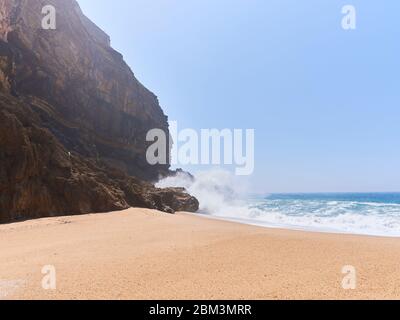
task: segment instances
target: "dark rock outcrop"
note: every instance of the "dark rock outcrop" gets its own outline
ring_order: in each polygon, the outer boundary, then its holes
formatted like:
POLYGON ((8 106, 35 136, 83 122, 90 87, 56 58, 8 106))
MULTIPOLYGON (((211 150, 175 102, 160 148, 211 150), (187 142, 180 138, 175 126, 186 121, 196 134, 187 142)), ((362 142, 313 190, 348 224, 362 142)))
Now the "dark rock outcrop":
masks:
POLYGON ((150 183, 169 174, 169 165, 150 166, 146 160, 146 133, 155 127, 168 132, 167 118, 160 107, 156 97, 138 82, 120 54, 111 48, 109 37, 82 14, 75 0, 0 0, 0 221, 70 214, 77 214, 125 209, 131 206, 153 208, 168 212, 181 210, 194 211, 198 209, 198 201, 181 189, 157 189, 150 183), (49 3, 57 9, 57 30, 45 30, 41 29, 42 8, 49 3))

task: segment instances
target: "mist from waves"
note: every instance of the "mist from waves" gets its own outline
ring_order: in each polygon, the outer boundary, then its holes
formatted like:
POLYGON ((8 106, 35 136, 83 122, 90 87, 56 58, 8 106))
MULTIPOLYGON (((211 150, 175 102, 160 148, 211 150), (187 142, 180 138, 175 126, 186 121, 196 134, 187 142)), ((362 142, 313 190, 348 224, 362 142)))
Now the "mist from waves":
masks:
POLYGON ((174 177, 169 177, 159 182, 157 187, 184 187, 187 191, 198 199, 200 203, 199 213, 211 217, 272 228, 281 228, 310 231, 400 237, 400 193, 334 193, 292 194, 248 195, 247 186, 240 177, 236 177, 228 171, 216 170, 196 173, 194 179, 184 173, 179 173, 174 177))

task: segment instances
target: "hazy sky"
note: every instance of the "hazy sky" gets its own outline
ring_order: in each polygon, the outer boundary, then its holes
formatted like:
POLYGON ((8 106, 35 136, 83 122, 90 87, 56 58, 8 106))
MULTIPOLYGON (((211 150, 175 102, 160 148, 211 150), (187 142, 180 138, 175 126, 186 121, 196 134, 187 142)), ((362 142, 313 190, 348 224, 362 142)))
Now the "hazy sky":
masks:
MULTIPOLYGON (((400 191, 400 19, 400 0, 328 0, 114 0, 79 0, 83 11, 112 37, 112 46, 122 53, 140 81, 158 96, 162 107, 172 120, 178 120, 180 128, 254 128, 256 132, 256 171, 250 179, 255 192, 400 191), (348 3, 357 8, 357 30, 344 31, 341 26, 341 9, 348 3)), ((194 171, 206 168, 190 167, 194 171)))

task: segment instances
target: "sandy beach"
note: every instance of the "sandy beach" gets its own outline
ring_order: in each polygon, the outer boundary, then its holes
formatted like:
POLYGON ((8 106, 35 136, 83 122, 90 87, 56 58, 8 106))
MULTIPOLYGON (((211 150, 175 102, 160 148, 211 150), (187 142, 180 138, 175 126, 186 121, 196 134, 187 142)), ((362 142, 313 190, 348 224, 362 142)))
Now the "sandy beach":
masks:
POLYGON ((187 214, 169 215, 150 210, 130 209, 122 212, 103 214, 34 220, 0 226, 0 299, 389 299, 400 298, 400 239, 313 233, 263 228, 213 220, 187 214), (353 265, 357 271, 357 286, 355 290, 343 290, 342 285, 342 267, 346 265, 353 265), (56 291, 42 289, 42 268, 47 265, 55 266, 57 285, 56 291))

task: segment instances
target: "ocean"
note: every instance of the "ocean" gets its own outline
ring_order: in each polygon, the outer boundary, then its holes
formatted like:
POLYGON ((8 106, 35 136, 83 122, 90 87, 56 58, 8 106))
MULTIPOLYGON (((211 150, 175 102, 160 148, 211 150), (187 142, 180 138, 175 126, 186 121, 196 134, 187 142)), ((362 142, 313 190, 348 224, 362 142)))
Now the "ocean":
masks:
POLYGON ((244 201, 238 210, 225 210, 213 213, 206 213, 212 216, 234 221, 268 227, 323 232, 344 233, 368 235, 400 237, 400 193, 316 193, 314 194, 273 194, 262 196, 253 196, 244 201))
POLYGON ((260 196, 247 196, 247 187, 230 173, 223 171, 210 171, 197 173, 194 180, 183 174, 175 177, 166 178, 158 183, 158 187, 183 187, 200 201, 200 214, 205 216, 272 228, 281 228, 322 232, 343 233, 395 237, 400 237, 400 193, 321 193, 305 194, 301 193, 285 194, 272 194, 260 196))

